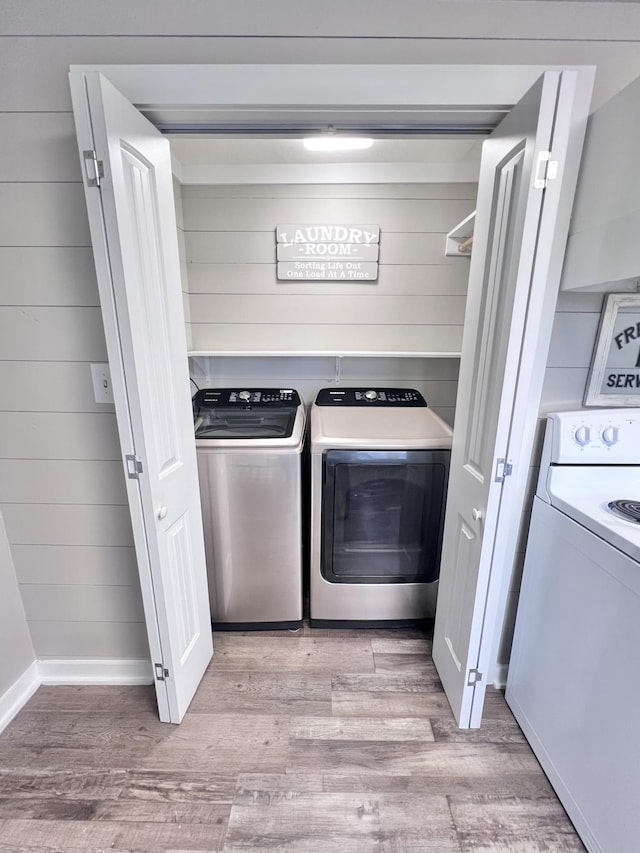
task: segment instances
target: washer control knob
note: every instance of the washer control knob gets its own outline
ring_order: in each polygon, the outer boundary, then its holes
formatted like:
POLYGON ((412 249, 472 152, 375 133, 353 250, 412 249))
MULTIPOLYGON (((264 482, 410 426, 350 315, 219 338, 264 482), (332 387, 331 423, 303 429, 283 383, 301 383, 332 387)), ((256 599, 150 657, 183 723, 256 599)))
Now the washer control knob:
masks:
POLYGON ((614 445, 618 442, 618 428, 614 426, 608 426, 603 429, 601 433, 601 438, 603 442, 606 446, 610 447, 614 445))
POLYGON ((248 391, 242 391, 238 393, 238 398, 243 401, 249 401, 251 398, 251 393, 248 391))
POLYGON ((582 426, 577 427, 574 433, 574 440, 579 446, 583 447, 589 444, 590 440, 590 428, 586 426, 582 425, 582 426))
POLYGON ((378 397, 378 393, 373 390, 369 390, 365 392, 364 396, 367 401, 374 401, 379 398, 378 397))

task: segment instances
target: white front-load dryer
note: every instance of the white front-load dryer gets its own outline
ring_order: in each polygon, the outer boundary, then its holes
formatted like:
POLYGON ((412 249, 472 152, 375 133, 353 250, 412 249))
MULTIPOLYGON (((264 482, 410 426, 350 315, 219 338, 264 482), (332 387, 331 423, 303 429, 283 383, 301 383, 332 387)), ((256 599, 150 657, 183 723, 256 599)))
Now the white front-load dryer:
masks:
POLYGON ((291 389, 257 388, 242 389, 213 388, 200 390, 194 397, 194 422, 212 622, 218 628, 243 628, 300 627, 303 618, 302 569, 302 456, 305 434, 305 408, 297 392, 291 389))
POLYGON ((311 511, 310 616, 312 624, 379 622, 388 624, 427 619, 434 616, 453 430, 429 408, 421 394, 412 388, 325 388, 318 393, 311 412, 311 511))

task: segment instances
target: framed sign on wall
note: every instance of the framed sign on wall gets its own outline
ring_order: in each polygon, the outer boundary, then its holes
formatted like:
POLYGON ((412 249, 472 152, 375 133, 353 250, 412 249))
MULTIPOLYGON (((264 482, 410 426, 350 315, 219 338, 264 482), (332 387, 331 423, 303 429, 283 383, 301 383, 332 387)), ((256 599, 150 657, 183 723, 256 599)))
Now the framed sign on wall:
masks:
POLYGON ((640 294, 630 294, 609 294, 606 298, 603 309, 584 399, 584 406, 640 406, 640 294))
POLYGON ((277 226, 276 232, 277 248, 277 280, 282 281, 304 280, 309 281, 348 281, 364 283, 376 281, 378 277, 380 225, 322 225, 286 224, 277 226))

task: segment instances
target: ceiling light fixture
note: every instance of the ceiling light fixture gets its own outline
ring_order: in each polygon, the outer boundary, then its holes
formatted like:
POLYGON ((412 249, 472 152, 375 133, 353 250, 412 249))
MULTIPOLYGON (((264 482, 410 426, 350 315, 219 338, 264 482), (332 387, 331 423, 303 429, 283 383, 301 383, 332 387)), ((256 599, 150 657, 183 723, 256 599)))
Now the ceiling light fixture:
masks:
POLYGON ((358 137, 346 137, 327 133, 320 136, 307 138, 303 139, 303 143, 306 150, 311 151, 338 151, 363 150, 371 147, 374 140, 370 138, 358 137))

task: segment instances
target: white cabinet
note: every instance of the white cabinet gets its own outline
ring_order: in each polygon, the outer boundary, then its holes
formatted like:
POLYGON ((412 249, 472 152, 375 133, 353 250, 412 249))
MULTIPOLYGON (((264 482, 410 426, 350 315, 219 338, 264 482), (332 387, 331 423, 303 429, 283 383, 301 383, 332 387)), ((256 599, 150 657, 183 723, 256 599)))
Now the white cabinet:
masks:
POLYGON ((561 288, 565 290, 585 289, 608 291, 635 290, 640 274, 640 77, 620 92, 590 117, 566 253, 561 288))

